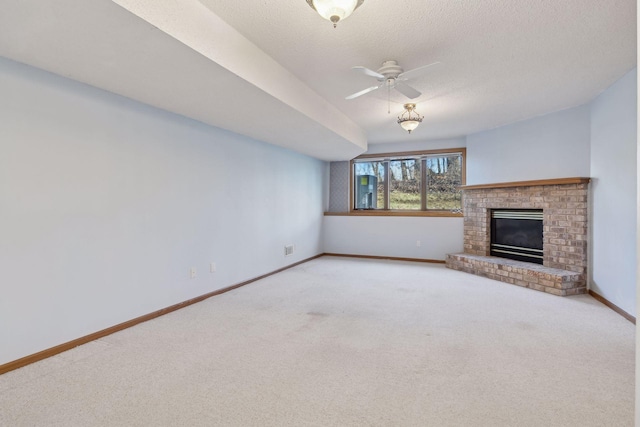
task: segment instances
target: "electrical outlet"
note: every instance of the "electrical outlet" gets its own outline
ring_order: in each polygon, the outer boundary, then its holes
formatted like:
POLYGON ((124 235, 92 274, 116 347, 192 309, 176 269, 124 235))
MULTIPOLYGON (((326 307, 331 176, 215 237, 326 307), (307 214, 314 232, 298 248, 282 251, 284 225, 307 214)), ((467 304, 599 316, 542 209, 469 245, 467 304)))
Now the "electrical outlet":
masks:
POLYGON ((195 279, 197 276, 197 272, 195 267, 191 267, 189 273, 190 273, 190 277, 191 279, 195 279))
POLYGON ((421 247, 421 242, 422 241, 418 240, 416 242, 416 247, 421 247))
POLYGON ((285 256, 289 256, 293 254, 294 252, 294 245, 292 244, 290 245, 286 245, 284 248, 284 254, 285 256))
POLYGON ((215 262, 211 262, 210 265, 210 272, 212 273, 216 272, 216 264, 215 262))

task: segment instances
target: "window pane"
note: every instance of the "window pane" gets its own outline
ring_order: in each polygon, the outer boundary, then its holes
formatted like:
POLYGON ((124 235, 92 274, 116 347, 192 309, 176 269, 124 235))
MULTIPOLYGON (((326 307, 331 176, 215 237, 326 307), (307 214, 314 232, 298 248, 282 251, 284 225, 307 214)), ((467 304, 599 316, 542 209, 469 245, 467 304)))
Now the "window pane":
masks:
POLYGON ((415 159, 405 159, 401 160, 393 160, 389 162, 390 186, 390 209, 409 210, 413 209, 417 210, 421 209, 420 181, 421 177, 420 170, 420 161, 415 159))
POLYGON ((459 188, 461 184, 462 172, 462 159, 460 155, 451 155, 440 157, 430 157, 426 159, 427 173, 427 209, 440 209, 444 210, 461 209, 461 192, 459 188))
POLYGON ((371 162, 360 162, 354 163, 355 181, 355 209, 384 209, 384 161, 373 161, 371 162))

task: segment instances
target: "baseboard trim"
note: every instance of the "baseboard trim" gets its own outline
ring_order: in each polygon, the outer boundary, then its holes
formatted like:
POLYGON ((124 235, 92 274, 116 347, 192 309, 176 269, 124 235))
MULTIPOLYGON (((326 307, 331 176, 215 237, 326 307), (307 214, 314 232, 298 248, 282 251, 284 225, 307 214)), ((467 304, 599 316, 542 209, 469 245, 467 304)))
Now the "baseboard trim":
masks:
POLYGON ((619 314, 626 319, 636 325, 636 318, 625 311, 619 307, 595 292, 589 289, 588 293, 595 299, 619 314))
POLYGON ((230 291, 246 285, 323 256, 325 254, 319 254, 265 274, 234 285, 213 291, 205 294, 156 311, 90 334, 56 346, 24 357, 7 363, 0 366, 0 375, 50 357, 84 344, 134 326, 207 299, 230 291))
POLYGON ((417 258, 394 257, 388 256, 382 256, 362 255, 348 254, 328 253, 324 253, 325 256, 345 257, 358 258, 370 259, 383 260, 406 261, 415 262, 432 263, 441 264, 445 264, 446 261, 442 260, 438 260, 417 258))

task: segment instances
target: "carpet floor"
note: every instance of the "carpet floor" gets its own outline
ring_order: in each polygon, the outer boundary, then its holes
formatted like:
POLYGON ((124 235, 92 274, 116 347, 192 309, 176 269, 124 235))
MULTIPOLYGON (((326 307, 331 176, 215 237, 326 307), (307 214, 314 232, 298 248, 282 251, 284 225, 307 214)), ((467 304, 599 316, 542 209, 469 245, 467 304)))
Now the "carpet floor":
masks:
POLYGON ((0 376, 0 425, 5 426, 514 426, 633 426, 635 326, 589 296, 558 297, 424 263, 322 257, 221 295, 0 376))

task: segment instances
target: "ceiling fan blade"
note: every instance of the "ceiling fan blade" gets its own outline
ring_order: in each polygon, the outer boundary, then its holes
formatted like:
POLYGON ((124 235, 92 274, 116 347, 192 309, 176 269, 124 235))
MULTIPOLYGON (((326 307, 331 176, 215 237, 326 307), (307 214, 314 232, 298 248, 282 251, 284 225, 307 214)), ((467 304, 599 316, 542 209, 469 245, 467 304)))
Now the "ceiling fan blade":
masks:
POLYGON ((378 79, 384 80, 385 76, 375 71, 374 71, 362 66, 355 66, 351 69, 359 71, 369 76, 374 77, 378 79))
POLYGON ((411 99, 415 99, 421 95, 421 92, 420 92, 412 87, 405 84, 401 82, 397 82, 395 89, 397 90, 404 95, 411 99))
POLYGON ((427 69, 438 64, 440 64, 440 62, 434 62, 434 63, 406 71, 398 75, 398 79, 405 80, 417 77, 425 73, 426 73, 427 69))
POLYGON ((379 86, 373 86, 353 94, 346 97, 345 98, 346 100, 350 100, 358 97, 375 90, 381 87, 381 85, 377 85, 379 86))

